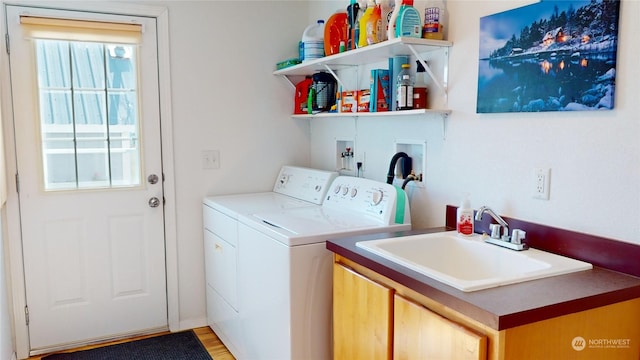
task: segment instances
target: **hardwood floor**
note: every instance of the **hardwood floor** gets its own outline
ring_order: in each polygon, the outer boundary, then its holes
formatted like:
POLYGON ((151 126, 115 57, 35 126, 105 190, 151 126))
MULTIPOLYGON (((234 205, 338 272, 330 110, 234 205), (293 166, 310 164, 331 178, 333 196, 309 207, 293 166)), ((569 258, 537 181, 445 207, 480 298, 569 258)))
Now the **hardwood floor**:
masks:
MULTIPOLYGON (((216 335, 209 327, 201 327, 201 328, 192 329, 214 360, 236 360, 216 335)), ((64 352, 70 352, 90 349, 110 345, 132 341, 166 334, 169 332, 164 332, 156 334, 143 336, 99 344, 87 346, 69 350, 64 352)), ((44 355, 30 357, 26 360, 40 360, 44 355)))
POLYGON ((236 360, 233 356, 216 335, 211 329, 210 327, 204 327, 200 328, 194 329, 194 331, 209 353, 214 360, 236 360))

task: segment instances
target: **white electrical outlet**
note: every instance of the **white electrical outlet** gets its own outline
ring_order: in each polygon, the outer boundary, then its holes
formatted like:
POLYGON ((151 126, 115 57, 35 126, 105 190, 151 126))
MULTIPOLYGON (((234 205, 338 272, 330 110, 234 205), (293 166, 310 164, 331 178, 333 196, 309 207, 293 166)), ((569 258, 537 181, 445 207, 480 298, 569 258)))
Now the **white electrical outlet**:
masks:
POLYGON ((549 200, 550 196, 550 168, 534 168, 534 193, 533 197, 537 199, 545 200, 549 200))

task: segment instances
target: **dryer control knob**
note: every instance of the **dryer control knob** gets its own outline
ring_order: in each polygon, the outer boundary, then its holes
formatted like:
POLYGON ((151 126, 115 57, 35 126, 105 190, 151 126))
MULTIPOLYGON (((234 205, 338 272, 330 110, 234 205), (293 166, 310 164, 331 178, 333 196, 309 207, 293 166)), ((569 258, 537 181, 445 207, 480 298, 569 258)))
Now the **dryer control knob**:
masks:
POLYGON ((351 197, 354 198, 356 197, 358 192, 357 188, 353 188, 351 191, 351 197))
POLYGON ((281 176, 281 178, 279 180, 279 186, 284 186, 288 183, 289 179, 289 176, 285 174, 286 175, 281 176))
POLYGON ((345 186, 342 191, 342 195, 345 196, 348 194, 349 190, 350 189, 346 186, 345 186))

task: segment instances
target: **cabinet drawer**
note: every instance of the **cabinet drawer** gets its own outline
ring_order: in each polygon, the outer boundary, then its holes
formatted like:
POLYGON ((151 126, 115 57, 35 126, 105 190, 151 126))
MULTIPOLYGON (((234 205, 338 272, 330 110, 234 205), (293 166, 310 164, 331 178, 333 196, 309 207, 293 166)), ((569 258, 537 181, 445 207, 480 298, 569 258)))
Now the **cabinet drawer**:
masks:
POLYGON ((237 358, 244 357, 244 353, 241 349, 245 349, 240 318, 238 312, 231 308, 227 302, 219 296, 219 294, 208 285, 206 289, 207 317, 208 324, 214 331, 224 344, 232 353, 237 358))
POLYGON ((208 230, 204 229, 205 255, 205 274, 207 286, 211 287, 223 297, 233 308, 237 310, 237 255, 236 248, 208 230))
POLYGON ((238 231, 237 230, 237 220, 230 217, 208 206, 203 204, 203 222, 204 228, 215 234, 233 246, 237 246, 238 231))

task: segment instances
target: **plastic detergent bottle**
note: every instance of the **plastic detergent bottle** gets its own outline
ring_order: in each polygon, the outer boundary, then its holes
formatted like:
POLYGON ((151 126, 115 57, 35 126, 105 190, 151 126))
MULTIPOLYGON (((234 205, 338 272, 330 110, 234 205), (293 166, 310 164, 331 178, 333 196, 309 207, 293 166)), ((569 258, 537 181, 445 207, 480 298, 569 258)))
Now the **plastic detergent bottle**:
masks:
POLYGON ((359 22, 359 28, 358 47, 363 47, 367 45, 367 24, 372 16, 375 4, 372 0, 368 0, 366 10, 365 8, 364 14, 360 17, 359 22))
POLYGON ((381 33, 382 31, 381 41, 388 40, 389 25, 389 21, 391 16, 394 9, 394 0, 378 0, 379 7, 381 12, 381 33))
POLYGON ((395 28, 396 32, 396 37, 415 37, 419 38, 422 37, 422 22, 420 14, 413 6, 413 0, 403 0, 398 15, 395 28))
POLYGON ((396 33, 396 24, 399 12, 400 12, 402 3, 402 0, 395 0, 395 5, 392 11, 388 21, 387 37, 389 40, 397 38, 396 33))
POLYGON ((446 12, 444 1, 440 0, 435 0, 428 3, 425 9, 424 21, 422 37, 428 39, 444 40, 444 22, 446 15, 445 10, 446 12))
POLYGON ((374 10, 372 16, 370 20, 367 24, 368 30, 370 26, 372 31, 367 33, 367 40, 369 44, 372 44, 380 42, 384 40, 384 35, 385 31, 384 31, 382 18, 381 13, 381 5, 374 1, 374 10))
POLYGON ((381 12, 379 7, 374 0, 368 0, 367 8, 360 20, 360 32, 359 36, 358 47, 362 47, 380 42, 381 26, 382 23, 381 18, 381 12))
POLYGON ((318 20, 316 24, 309 25, 304 31, 302 36, 303 50, 303 62, 324 57, 324 20, 318 20))

